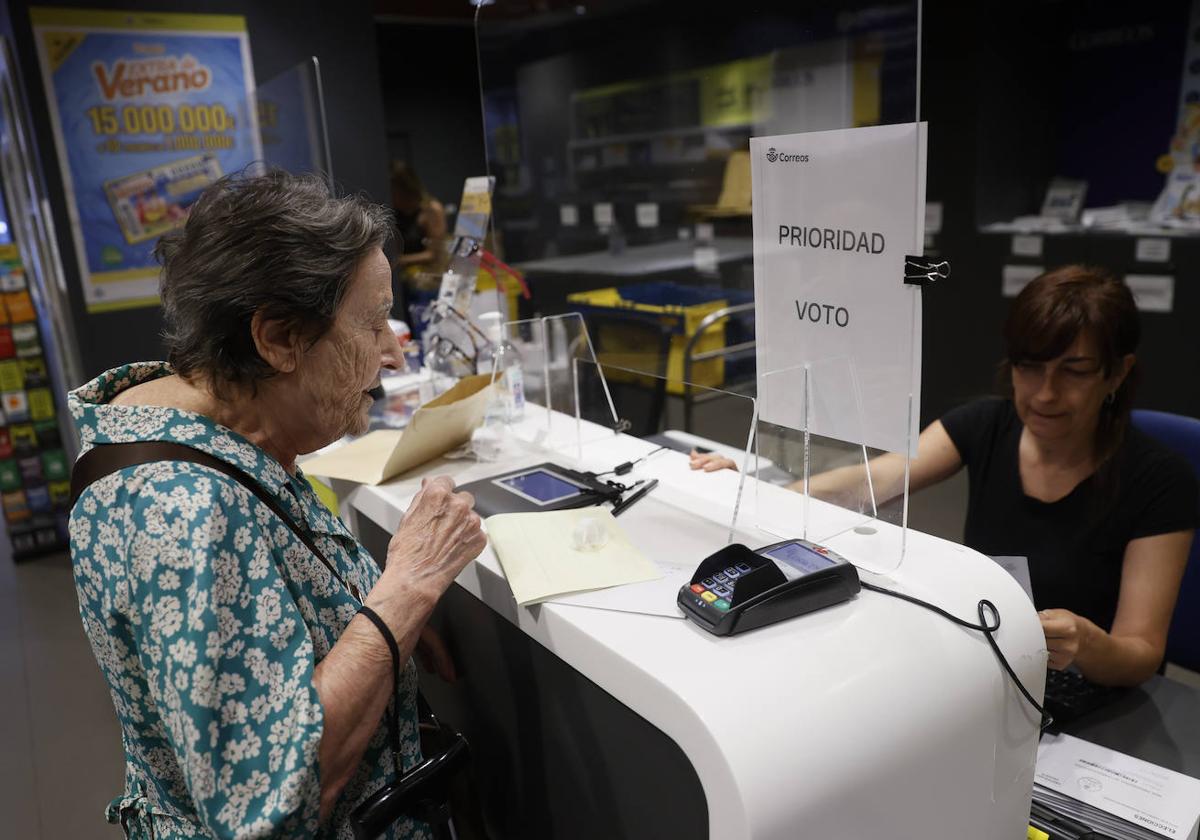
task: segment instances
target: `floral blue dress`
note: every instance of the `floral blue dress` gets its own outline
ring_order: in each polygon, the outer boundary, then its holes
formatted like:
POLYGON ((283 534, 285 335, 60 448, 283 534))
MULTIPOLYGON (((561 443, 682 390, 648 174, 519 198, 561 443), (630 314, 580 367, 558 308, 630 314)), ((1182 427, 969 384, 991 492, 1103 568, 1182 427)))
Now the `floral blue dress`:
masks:
MULTIPOLYGON (((349 812, 394 775, 394 758, 387 742, 386 715, 328 822, 319 826, 319 745, 323 729, 323 710, 313 680, 314 670, 355 614, 358 604, 286 524, 240 483, 210 468, 186 462, 162 462, 126 468, 91 484, 76 503, 70 519, 71 552, 83 626, 108 684, 121 727, 126 759, 125 792, 108 807, 107 816, 133 838, 350 838, 349 812)), ((238 467, 260 482, 302 526, 346 581, 367 593, 380 574, 374 561, 339 520, 322 505, 301 472, 291 476, 261 448, 201 415, 169 408, 108 405, 115 395, 136 384, 172 373, 165 363, 136 363, 112 370, 71 393, 68 401, 85 451, 96 444, 152 440, 184 443, 238 467)), ((415 708, 416 674, 411 659, 404 671, 400 695, 402 759, 406 769, 420 760, 415 708)), ((395 838, 426 837, 427 826, 409 822, 394 829, 395 838)))

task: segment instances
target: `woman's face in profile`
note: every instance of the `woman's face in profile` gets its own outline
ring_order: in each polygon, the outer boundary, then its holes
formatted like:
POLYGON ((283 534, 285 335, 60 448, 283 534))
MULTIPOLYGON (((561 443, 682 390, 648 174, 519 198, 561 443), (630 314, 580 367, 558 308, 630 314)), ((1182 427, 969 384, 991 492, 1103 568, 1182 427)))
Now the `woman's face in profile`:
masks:
POLYGON ((321 442, 317 449, 346 434, 362 434, 367 430, 373 397, 367 392, 379 384, 382 367, 403 368, 403 358, 399 344, 387 321, 392 307, 391 272, 383 251, 378 249, 359 263, 340 305, 331 328, 303 357, 299 371, 305 402, 313 407, 307 437, 321 442))
POLYGON ((1028 361, 1012 363, 1012 384, 1016 411, 1027 430, 1040 439, 1054 441, 1070 439, 1087 440, 1094 434, 1098 426, 1100 412, 1107 396, 1119 386, 1123 372, 1107 378, 1094 340, 1090 335, 1080 334, 1060 357, 1043 362, 1028 361))

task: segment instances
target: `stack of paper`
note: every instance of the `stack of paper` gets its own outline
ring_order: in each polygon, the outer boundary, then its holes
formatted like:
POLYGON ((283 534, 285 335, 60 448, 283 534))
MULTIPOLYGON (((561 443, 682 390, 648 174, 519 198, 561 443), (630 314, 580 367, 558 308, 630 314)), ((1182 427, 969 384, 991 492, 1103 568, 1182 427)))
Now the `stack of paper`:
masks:
POLYGON ((1200 816, 1200 781, 1115 751, 1066 735, 1046 735, 1039 746, 1033 800, 1062 815, 1119 840, 1196 840, 1200 816))

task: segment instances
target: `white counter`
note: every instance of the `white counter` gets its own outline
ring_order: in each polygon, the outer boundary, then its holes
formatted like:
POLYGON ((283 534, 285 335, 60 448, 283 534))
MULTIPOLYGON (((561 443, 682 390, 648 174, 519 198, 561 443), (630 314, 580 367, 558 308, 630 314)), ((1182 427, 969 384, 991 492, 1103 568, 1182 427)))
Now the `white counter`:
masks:
MULTIPOLYGON (((902 601, 865 591, 848 603, 742 635, 717 639, 686 620, 556 603, 518 609, 494 554, 488 548, 457 579, 462 587, 675 741, 691 761, 705 790, 712 838, 961 838, 1007 840, 1025 836, 1037 740, 1037 717, 1010 682, 982 636, 902 601)), ((990 560, 956 544, 910 530, 904 564, 891 576, 864 574, 864 579, 923 597, 963 618, 975 620, 978 599, 991 599, 1003 618, 996 640, 1035 698, 1042 694, 1045 669, 1044 639, 1034 609, 1016 582, 990 560)), ((667 451, 654 455, 634 476, 660 478, 660 487, 618 520, 636 545, 648 555, 689 571, 725 541, 736 473, 692 473, 683 454, 667 451)), ((572 457, 542 455, 496 464, 438 460, 386 486, 341 488, 343 506, 393 532, 425 475, 448 474, 461 483, 545 459, 578 467, 572 457)), ((874 537, 850 529, 861 517, 811 500, 809 535, 855 560, 877 544, 898 545, 897 528, 882 523, 874 537)), ((762 522, 796 523, 790 536, 798 536, 802 496, 748 479, 738 535, 754 547, 774 540, 752 526, 762 522)), ((607 469, 652 446, 585 424, 585 468, 607 469)))

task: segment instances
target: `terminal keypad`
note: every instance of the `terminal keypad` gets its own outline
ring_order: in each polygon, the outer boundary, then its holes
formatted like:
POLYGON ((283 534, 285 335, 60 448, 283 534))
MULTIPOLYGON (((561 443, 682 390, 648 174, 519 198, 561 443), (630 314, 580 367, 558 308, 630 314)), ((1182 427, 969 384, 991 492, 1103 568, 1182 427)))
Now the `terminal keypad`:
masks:
POLYGON ((730 610, 734 584, 738 578, 752 570, 750 566, 743 563, 739 563, 716 573, 690 586, 691 591, 700 597, 705 606, 710 606, 722 612, 730 610))

